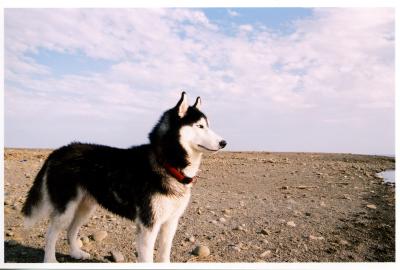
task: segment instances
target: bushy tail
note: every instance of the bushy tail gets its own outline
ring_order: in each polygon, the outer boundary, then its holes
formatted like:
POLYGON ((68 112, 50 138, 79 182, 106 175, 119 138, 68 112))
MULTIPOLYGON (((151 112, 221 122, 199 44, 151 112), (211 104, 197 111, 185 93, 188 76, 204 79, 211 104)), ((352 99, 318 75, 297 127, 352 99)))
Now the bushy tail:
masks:
POLYGON ((25 202, 21 211, 25 218, 25 227, 30 227, 34 225, 37 220, 45 214, 45 208, 44 197, 47 191, 45 189, 46 173, 48 165, 48 159, 46 161, 38 173, 30 190, 29 190, 27 198, 25 202))

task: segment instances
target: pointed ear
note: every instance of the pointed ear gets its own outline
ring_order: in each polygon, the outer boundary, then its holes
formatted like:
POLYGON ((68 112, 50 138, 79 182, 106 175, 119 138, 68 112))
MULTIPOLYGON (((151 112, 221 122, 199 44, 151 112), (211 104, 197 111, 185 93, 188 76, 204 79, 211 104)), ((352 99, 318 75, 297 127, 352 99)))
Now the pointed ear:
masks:
POLYGON ((200 109, 202 104, 200 96, 199 98, 198 96, 193 106, 194 107, 198 109, 199 111, 200 109))
POLYGON ((181 97, 179 101, 176 106, 177 110, 178 108, 178 114, 180 118, 184 117, 187 111, 188 107, 187 96, 185 92, 182 92, 181 97))

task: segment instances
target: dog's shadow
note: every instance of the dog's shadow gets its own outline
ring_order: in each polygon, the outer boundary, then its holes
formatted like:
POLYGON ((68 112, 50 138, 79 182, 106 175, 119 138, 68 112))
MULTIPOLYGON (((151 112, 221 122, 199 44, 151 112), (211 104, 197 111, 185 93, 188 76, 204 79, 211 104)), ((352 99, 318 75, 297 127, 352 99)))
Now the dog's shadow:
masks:
MULTIPOLYGON (((42 263, 44 256, 44 250, 40 249, 23 245, 18 243, 10 243, 9 241, 5 241, 4 246, 4 263, 42 263)), ((75 259, 66 254, 56 253, 56 257, 59 262, 83 263, 87 263, 94 262, 98 263, 105 262, 98 260, 94 259, 82 260, 75 259)))

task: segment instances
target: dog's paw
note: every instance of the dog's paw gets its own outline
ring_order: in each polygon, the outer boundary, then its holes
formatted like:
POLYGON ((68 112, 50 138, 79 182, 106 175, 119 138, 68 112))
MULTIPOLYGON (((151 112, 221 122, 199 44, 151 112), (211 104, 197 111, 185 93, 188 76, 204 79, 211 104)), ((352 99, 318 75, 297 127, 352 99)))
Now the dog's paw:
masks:
POLYGON ((50 257, 52 258, 45 258, 43 262, 46 263, 58 263, 57 259, 54 257, 50 257))
POLYGON ((84 259, 82 260, 90 259, 90 254, 81 250, 70 251, 70 256, 75 259, 84 259))

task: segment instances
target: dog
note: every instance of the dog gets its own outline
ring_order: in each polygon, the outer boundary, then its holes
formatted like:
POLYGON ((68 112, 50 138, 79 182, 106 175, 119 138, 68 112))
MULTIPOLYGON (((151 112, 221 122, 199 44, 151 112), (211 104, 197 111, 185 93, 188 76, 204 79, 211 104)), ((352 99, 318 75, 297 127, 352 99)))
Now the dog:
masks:
POLYGON ((91 255, 79 249, 78 240, 79 229, 87 220, 98 205, 120 216, 136 222, 138 230, 137 239, 138 262, 153 262, 154 245, 159 232, 158 262, 169 262, 172 244, 179 220, 189 203, 192 187, 199 169, 203 154, 216 152, 225 147, 228 143, 210 129, 208 119, 200 109, 202 100, 198 96, 193 106, 188 106, 187 94, 183 91, 177 105, 166 111, 149 134, 150 143, 125 149, 93 144, 87 144, 75 142, 54 151, 49 155, 36 177, 22 209, 26 226, 31 226, 39 219, 49 215, 50 220, 46 238, 44 262, 56 262, 55 248, 58 235, 63 229, 67 229, 67 236, 70 249, 70 256, 76 259, 89 259, 91 255))

